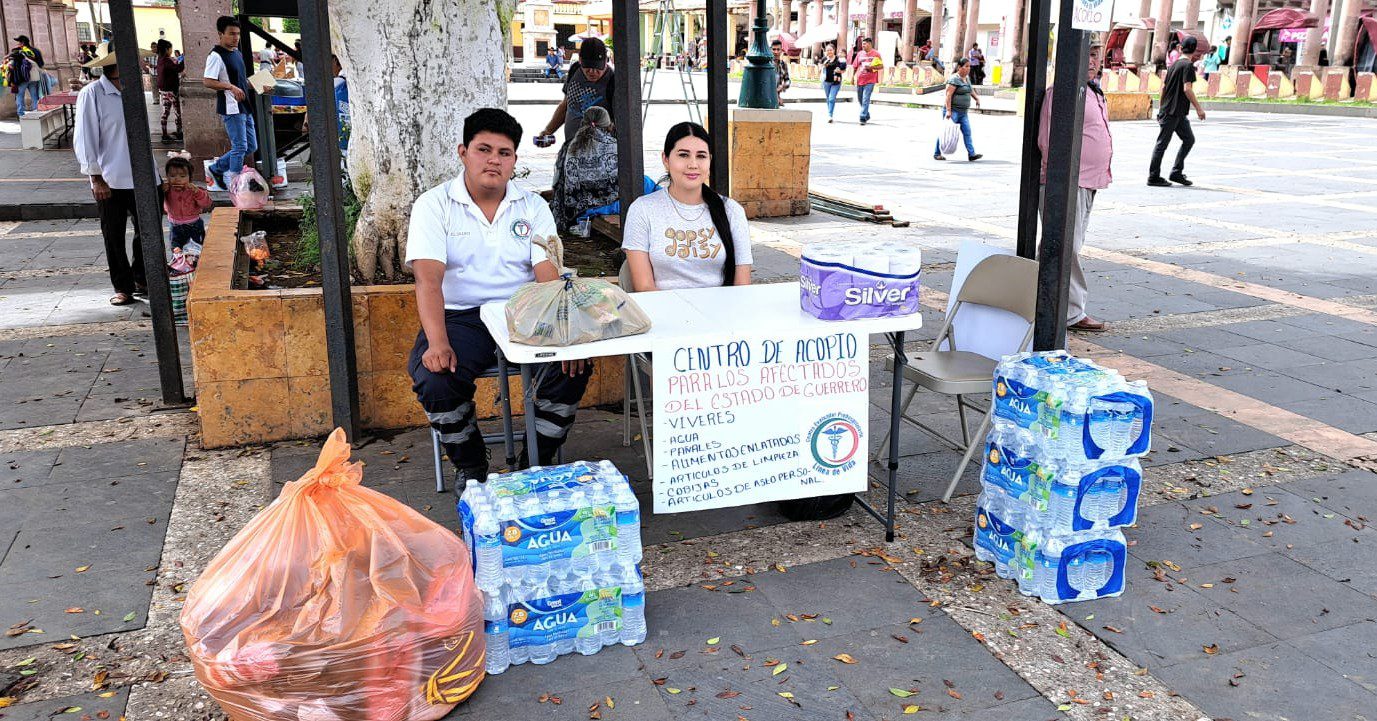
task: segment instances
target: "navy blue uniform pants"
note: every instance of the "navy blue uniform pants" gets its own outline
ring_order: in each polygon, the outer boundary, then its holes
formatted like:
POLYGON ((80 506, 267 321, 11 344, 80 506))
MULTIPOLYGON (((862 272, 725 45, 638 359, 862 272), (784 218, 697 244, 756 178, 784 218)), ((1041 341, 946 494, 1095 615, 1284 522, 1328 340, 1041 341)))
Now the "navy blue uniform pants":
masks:
MULTIPOLYGON (((445 310, 445 322, 449 343, 456 356, 457 370, 434 373, 424 367, 421 359, 430 346, 423 330, 419 333, 408 364, 414 390, 431 426, 437 431, 448 456, 456 467, 463 468, 485 465, 487 456, 481 433, 477 427, 474 401, 475 379, 496 366, 496 344, 480 319, 478 308, 466 310, 445 310)), ((535 409, 537 455, 543 465, 551 462, 573 423, 578 405, 586 389, 591 372, 591 367, 571 376, 563 373, 558 364, 548 364, 532 372, 540 381, 536 392, 535 409)))

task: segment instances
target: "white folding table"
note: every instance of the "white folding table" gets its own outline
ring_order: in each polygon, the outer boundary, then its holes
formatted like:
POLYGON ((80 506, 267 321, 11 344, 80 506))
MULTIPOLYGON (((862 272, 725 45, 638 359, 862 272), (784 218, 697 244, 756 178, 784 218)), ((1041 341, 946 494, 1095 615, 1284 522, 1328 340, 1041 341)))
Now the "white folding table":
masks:
MULTIPOLYGON (((498 353, 509 362, 521 365, 527 439, 535 439, 534 402, 537 387, 550 365, 533 370, 539 364, 650 352, 658 343, 720 334, 726 337, 768 330, 782 332, 846 332, 885 335, 895 354, 890 420, 890 448, 887 479, 888 495, 886 511, 881 513, 857 493, 857 503, 886 527, 886 541, 894 540, 898 448, 902 370, 907 360, 903 349, 905 332, 922 328, 922 312, 906 316, 842 321, 823 321, 801 311, 798 282, 635 293, 634 300, 653 321, 648 333, 564 347, 526 345, 512 342, 505 317, 505 301, 483 304, 479 316, 495 341, 498 353)), ((527 441, 529 463, 537 464, 535 442, 527 441)))

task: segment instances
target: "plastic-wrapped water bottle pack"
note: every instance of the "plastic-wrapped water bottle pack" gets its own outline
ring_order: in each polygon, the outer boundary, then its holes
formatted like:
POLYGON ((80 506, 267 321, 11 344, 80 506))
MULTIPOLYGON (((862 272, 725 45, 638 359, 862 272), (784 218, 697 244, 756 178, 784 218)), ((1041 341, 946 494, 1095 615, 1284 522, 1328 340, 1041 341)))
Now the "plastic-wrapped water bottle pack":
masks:
POLYGON ((1016 579, 1023 594, 1037 596, 1050 604, 1120 595, 1123 590, 1126 544, 1120 529, 1135 523, 1143 470, 1137 458, 1150 451, 1153 404, 1145 383, 1125 381, 1117 372, 1059 351, 1011 355, 997 366, 993 386, 994 424, 986 440, 981 480, 983 490, 977 502, 975 536, 976 557, 994 563, 1000 577, 1016 579))
POLYGON ((473 558, 475 582, 483 596, 488 673, 496 675, 515 663, 545 664, 566 653, 592 654, 609 644, 637 645, 645 639, 644 586, 640 570, 641 550, 639 504, 626 478, 608 460, 597 463, 580 462, 490 476, 486 484, 470 481, 457 504, 464 538, 473 558))

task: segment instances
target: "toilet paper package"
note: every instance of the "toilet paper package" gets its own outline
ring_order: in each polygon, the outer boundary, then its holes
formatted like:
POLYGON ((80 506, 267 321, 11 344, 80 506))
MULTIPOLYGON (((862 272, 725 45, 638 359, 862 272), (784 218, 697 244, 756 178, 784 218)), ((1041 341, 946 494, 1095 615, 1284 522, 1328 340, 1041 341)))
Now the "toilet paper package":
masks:
POLYGON ((821 241, 805 246, 801 257, 800 286, 801 307, 806 312, 822 320, 844 320, 908 315, 920 311, 919 290, 921 270, 921 250, 915 243, 889 240, 821 241))

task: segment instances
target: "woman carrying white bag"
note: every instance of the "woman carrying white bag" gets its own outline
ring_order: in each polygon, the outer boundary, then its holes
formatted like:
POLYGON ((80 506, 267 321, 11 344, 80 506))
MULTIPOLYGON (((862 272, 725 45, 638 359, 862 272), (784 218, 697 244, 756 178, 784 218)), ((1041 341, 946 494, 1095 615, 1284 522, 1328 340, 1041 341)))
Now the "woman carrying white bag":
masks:
POLYGON ((984 156, 975 152, 968 115, 971 102, 974 100, 976 107, 980 109, 980 101, 968 79, 970 72, 970 64, 968 59, 963 57, 956 60, 954 73, 947 81, 942 119, 950 118, 951 123, 943 123, 935 145, 934 160, 946 160, 945 155, 956 151, 958 129, 964 139, 969 161, 975 161, 984 156))

